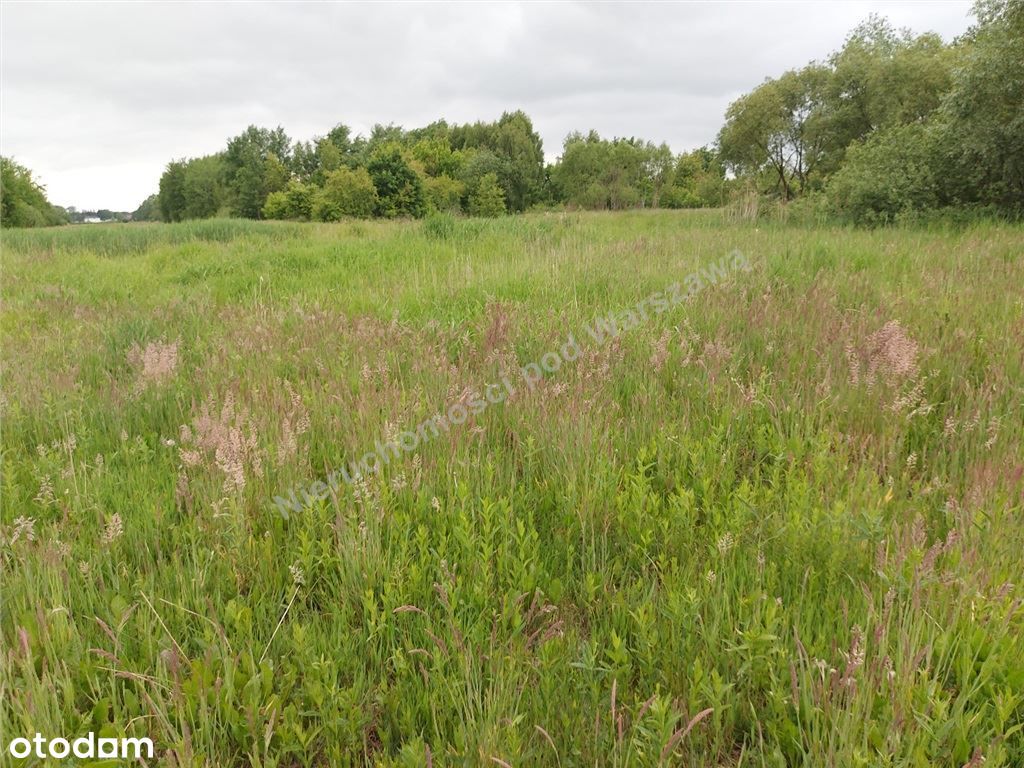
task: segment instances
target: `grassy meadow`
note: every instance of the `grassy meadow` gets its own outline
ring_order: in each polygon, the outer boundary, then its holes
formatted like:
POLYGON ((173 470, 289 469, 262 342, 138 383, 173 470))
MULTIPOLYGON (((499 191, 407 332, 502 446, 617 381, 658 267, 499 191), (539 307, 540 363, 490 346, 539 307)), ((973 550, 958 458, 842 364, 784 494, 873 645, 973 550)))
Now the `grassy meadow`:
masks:
POLYGON ((3 233, 0 736, 104 734, 152 737, 160 766, 775 766, 1019 768, 1024 761, 1024 229, 1007 225, 863 230, 730 221, 720 212, 636 212, 609 214, 557 213, 501 218, 319 224, 229 221, 72 227, 3 233), (335 469, 563 344, 571 332, 581 347, 579 358, 372 474, 286 515, 271 500, 335 469), (751 265, 599 345, 584 330, 594 319, 629 307, 738 249, 751 265))

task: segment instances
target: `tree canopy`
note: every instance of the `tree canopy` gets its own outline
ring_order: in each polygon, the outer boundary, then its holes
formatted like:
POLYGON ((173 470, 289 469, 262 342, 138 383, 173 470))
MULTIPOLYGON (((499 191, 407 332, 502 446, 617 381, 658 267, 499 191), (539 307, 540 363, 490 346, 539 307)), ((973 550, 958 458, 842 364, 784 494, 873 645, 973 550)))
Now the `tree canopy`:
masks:
POLYGON ((873 16, 853 30, 842 48, 824 64, 814 63, 765 82, 730 105, 718 141, 722 161, 733 174, 754 184, 760 191, 786 201, 807 194, 821 194, 832 213, 855 222, 878 223, 925 211, 950 207, 980 207, 1015 216, 1024 215, 1024 3, 1020 0, 983 0, 974 6, 976 23, 966 35, 948 45, 933 33, 917 36, 893 29, 885 20, 873 16))
POLYGON ((0 157, 0 227, 33 227, 50 226, 65 223, 67 219, 66 213, 61 209, 51 204, 46 197, 45 188, 34 179, 30 170, 7 157, 0 157))

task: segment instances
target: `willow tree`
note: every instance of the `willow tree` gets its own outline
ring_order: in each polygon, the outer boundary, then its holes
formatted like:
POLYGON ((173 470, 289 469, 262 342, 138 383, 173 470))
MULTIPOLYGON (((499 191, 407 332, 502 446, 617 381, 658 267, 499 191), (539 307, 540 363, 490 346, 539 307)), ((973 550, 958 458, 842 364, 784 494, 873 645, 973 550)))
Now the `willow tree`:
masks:
POLYGON ((776 79, 770 79, 729 106, 718 140, 721 156, 726 165, 738 175, 761 177, 787 201, 798 195, 816 180, 815 174, 827 148, 828 135, 825 117, 825 94, 830 72, 826 67, 813 64, 803 69, 790 71, 776 79))

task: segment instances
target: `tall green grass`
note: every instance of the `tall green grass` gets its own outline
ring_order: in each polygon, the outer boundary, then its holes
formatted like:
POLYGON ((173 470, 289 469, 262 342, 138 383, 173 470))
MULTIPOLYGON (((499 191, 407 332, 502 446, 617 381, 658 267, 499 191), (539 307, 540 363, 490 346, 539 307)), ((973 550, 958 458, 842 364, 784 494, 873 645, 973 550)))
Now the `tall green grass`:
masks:
POLYGON ((0 666, 0 747, 18 735, 76 736, 89 731, 153 737, 163 766, 482 765, 937 766, 1024 765, 1024 622, 1021 618, 1024 398, 1023 230, 999 225, 866 231, 727 222, 714 212, 637 212, 308 225, 224 221, 3 233, 2 662, 0 666), (581 358, 366 480, 284 518, 271 497, 314 480, 554 348, 572 332, 584 347, 581 358), (631 305, 737 248, 753 266, 602 346, 588 343, 585 324, 631 305))

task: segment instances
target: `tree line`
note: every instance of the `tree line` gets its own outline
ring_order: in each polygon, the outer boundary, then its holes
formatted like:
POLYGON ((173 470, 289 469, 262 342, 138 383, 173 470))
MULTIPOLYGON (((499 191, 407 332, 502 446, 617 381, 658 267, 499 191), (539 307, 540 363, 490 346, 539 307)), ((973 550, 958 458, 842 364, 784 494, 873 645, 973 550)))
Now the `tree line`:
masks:
MULTIPOLYGON (((159 190, 134 211, 133 219, 175 221, 218 216, 327 221, 351 217, 420 217, 435 211, 490 217, 550 206, 592 209, 719 207, 739 198, 769 199, 788 209, 859 223, 883 223, 927 212, 951 209, 1018 216, 1024 213, 1024 0, 979 0, 974 7, 975 23, 966 34, 947 45, 935 34, 914 35, 873 16, 853 30, 840 50, 826 59, 767 80, 730 105, 714 145, 675 155, 668 146, 636 138, 603 138, 595 132, 569 134, 556 163, 546 164, 541 139, 524 111, 505 112, 497 121, 453 125, 441 120, 419 129, 377 124, 367 136, 356 136, 344 123, 311 140, 293 141, 282 128, 249 127, 215 154, 170 162, 159 180, 159 190)), ((68 216, 49 204, 27 170, 6 158, 3 162, 3 224, 21 226, 58 224, 68 216)))
POLYGON ((1024 3, 1020 0, 982 0, 974 5, 975 23, 967 34, 947 45, 934 33, 915 36, 874 16, 851 32, 843 47, 823 63, 813 63, 768 80, 729 106, 717 143, 719 156, 728 169, 758 192, 785 202, 800 199, 800 206, 834 217, 861 223, 886 222, 931 211, 966 209, 1019 216, 1024 212, 1024 3))
POLYGON ((170 163, 161 178, 158 194, 147 202, 137 217, 158 217, 171 221, 224 215, 257 218, 334 221, 347 217, 420 217, 430 212, 453 212, 485 217, 520 212, 539 206, 563 204, 592 209, 649 206, 693 207, 722 204, 725 171, 710 148, 675 156, 665 143, 659 146, 637 139, 603 139, 594 132, 584 136, 575 132, 566 139, 562 158, 554 165, 545 165, 542 141, 525 112, 505 112, 497 121, 453 126, 442 120, 411 131, 395 125, 376 125, 368 137, 356 136, 342 123, 323 136, 293 143, 283 129, 252 126, 228 141, 223 152, 170 163))

